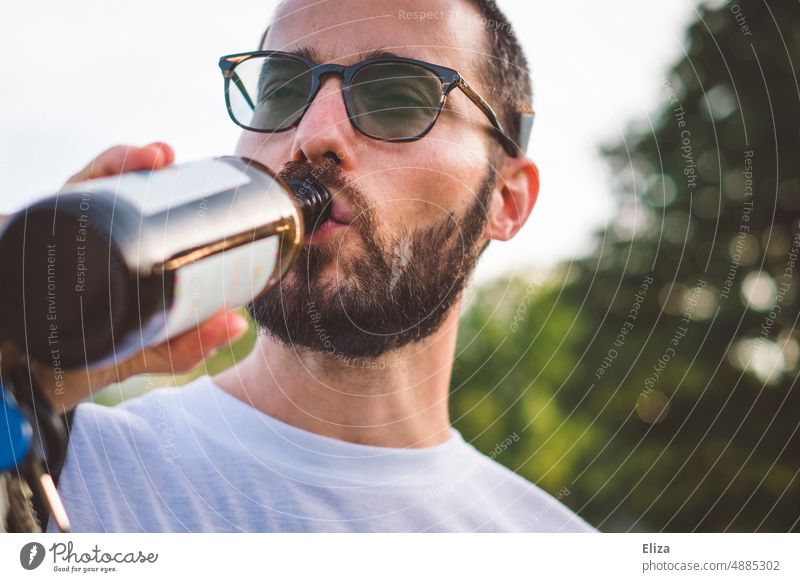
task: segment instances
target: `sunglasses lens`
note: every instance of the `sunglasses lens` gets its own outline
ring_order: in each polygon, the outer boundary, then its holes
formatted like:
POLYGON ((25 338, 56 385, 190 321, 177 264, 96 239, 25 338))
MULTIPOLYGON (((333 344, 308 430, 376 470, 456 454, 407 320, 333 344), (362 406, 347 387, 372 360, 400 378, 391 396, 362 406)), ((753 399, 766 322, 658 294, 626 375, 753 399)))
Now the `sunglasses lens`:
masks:
POLYGON ((290 128, 303 113, 311 90, 312 76, 308 67, 302 62, 282 56, 270 56, 266 57, 252 57, 237 64, 231 76, 229 90, 229 100, 232 113, 239 124, 251 129, 265 131, 276 131, 290 128))
POLYGON ((407 63, 395 63, 390 62, 370 64, 361 69, 351 81, 351 104, 354 123, 365 133, 378 139, 400 139, 417 137, 425 132, 435 121, 442 95, 442 83, 434 73, 423 67, 407 63))

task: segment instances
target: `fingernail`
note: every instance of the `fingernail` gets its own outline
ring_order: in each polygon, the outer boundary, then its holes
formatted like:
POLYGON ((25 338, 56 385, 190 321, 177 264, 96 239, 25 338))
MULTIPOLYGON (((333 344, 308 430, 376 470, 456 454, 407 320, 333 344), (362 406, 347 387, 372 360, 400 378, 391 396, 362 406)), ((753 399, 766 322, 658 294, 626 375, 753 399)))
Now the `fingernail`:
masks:
POLYGON ((157 148, 158 154, 162 160, 166 160, 166 151, 165 151, 162 143, 158 142, 153 142, 143 147, 148 148, 157 148))
POLYGON ((230 326, 231 334, 234 339, 237 339, 246 333, 249 327, 248 321, 244 318, 240 316, 236 316, 230 326))

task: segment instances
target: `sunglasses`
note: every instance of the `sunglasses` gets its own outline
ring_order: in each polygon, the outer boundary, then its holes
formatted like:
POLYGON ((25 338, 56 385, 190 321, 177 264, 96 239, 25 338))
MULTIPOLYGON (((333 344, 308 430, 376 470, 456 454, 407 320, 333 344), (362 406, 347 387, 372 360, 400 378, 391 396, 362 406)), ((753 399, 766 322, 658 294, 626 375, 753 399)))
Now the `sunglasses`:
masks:
POLYGON ((354 128, 365 136, 382 141, 403 142, 419 140, 429 132, 438 118, 451 91, 458 88, 486 115, 505 151, 513 158, 524 152, 530 135, 534 112, 529 110, 520 114, 519 146, 508 136, 490 105, 455 70, 421 61, 397 56, 384 56, 367 59, 349 66, 330 64, 319 65, 301 55, 278 51, 258 51, 222 56, 219 63, 225 82, 224 88, 227 110, 234 123, 247 130, 265 133, 285 132, 298 124, 320 89, 323 75, 334 74, 343 76, 342 93, 347 114, 354 128))

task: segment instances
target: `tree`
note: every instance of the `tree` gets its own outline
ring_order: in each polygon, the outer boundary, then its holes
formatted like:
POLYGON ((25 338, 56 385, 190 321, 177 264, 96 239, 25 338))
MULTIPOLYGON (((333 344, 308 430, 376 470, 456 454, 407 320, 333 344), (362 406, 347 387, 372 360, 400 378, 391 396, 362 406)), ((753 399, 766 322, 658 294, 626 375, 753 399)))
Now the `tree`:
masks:
POLYGON ((662 109, 655 119, 631 124, 624 142, 605 148, 616 182, 619 213, 613 223, 597 235, 597 248, 589 257, 564 267, 560 277, 531 293, 526 281, 501 281, 485 289, 463 320, 453 384, 453 418, 465 437, 487 452, 513 431, 521 438, 496 458, 551 492, 568 491, 562 500, 603 530, 726 531, 797 531, 800 518, 800 415, 798 305, 800 282, 800 176, 796 173, 800 156, 800 3, 745 0, 713 9, 703 8, 689 29, 686 55, 664 76, 662 109))

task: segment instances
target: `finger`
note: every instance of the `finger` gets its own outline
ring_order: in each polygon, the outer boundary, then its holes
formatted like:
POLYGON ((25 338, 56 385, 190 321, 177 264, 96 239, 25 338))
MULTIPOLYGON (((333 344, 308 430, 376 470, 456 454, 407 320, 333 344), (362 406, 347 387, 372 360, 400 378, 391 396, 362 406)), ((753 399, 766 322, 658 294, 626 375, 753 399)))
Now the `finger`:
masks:
POLYGON ((0 369, 6 370, 17 364, 25 361, 24 356, 18 348, 16 344, 1 327, 0 329, 0 369))
POLYGON ((166 342, 143 351, 135 369, 129 371, 133 374, 146 372, 153 373, 179 373, 188 371, 210 356, 221 347, 227 345, 240 338, 247 330, 249 326, 247 319, 235 312, 225 311, 216 314, 197 328, 189 331, 166 342))
POLYGON ((188 358, 195 355, 206 357, 221 347, 228 345, 243 335, 247 330, 249 326, 247 319, 235 312, 229 311, 223 311, 214 315, 195 330, 190 331, 169 341, 171 351, 179 357, 184 356, 188 358))
POLYGON ((137 147, 120 145, 110 148, 102 153, 93 160, 83 169, 69 179, 66 183, 70 183, 115 175, 128 171, 137 171, 158 169, 170 163, 170 158, 174 160, 174 153, 168 145, 157 142, 143 147, 137 147))
MULTIPOLYGON (((242 336, 249 327, 248 320, 235 312, 223 312, 216 314, 197 328, 154 347, 149 348, 123 361, 98 369, 85 370, 76 368, 67 372, 63 377, 70 390, 58 389, 51 367, 30 360, 29 364, 53 410, 65 412, 73 408, 92 392, 115 382, 121 382, 135 375, 145 373, 181 373, 189 371, 221 347, 231 343, 242 336)), ((0 360, 3 370, 16 361, 17 353, 0 328, 0 346, 3 360, 0 360)))
POLYGON ((174 162, 174 150, 167 144, 163 142, 155 142, 142 147, 120 145, 111 147, 99 155, 80 171, 68 179, 67 184, 76 182, 115 175, 129 171, 153 170, 161 168, 174 162))

